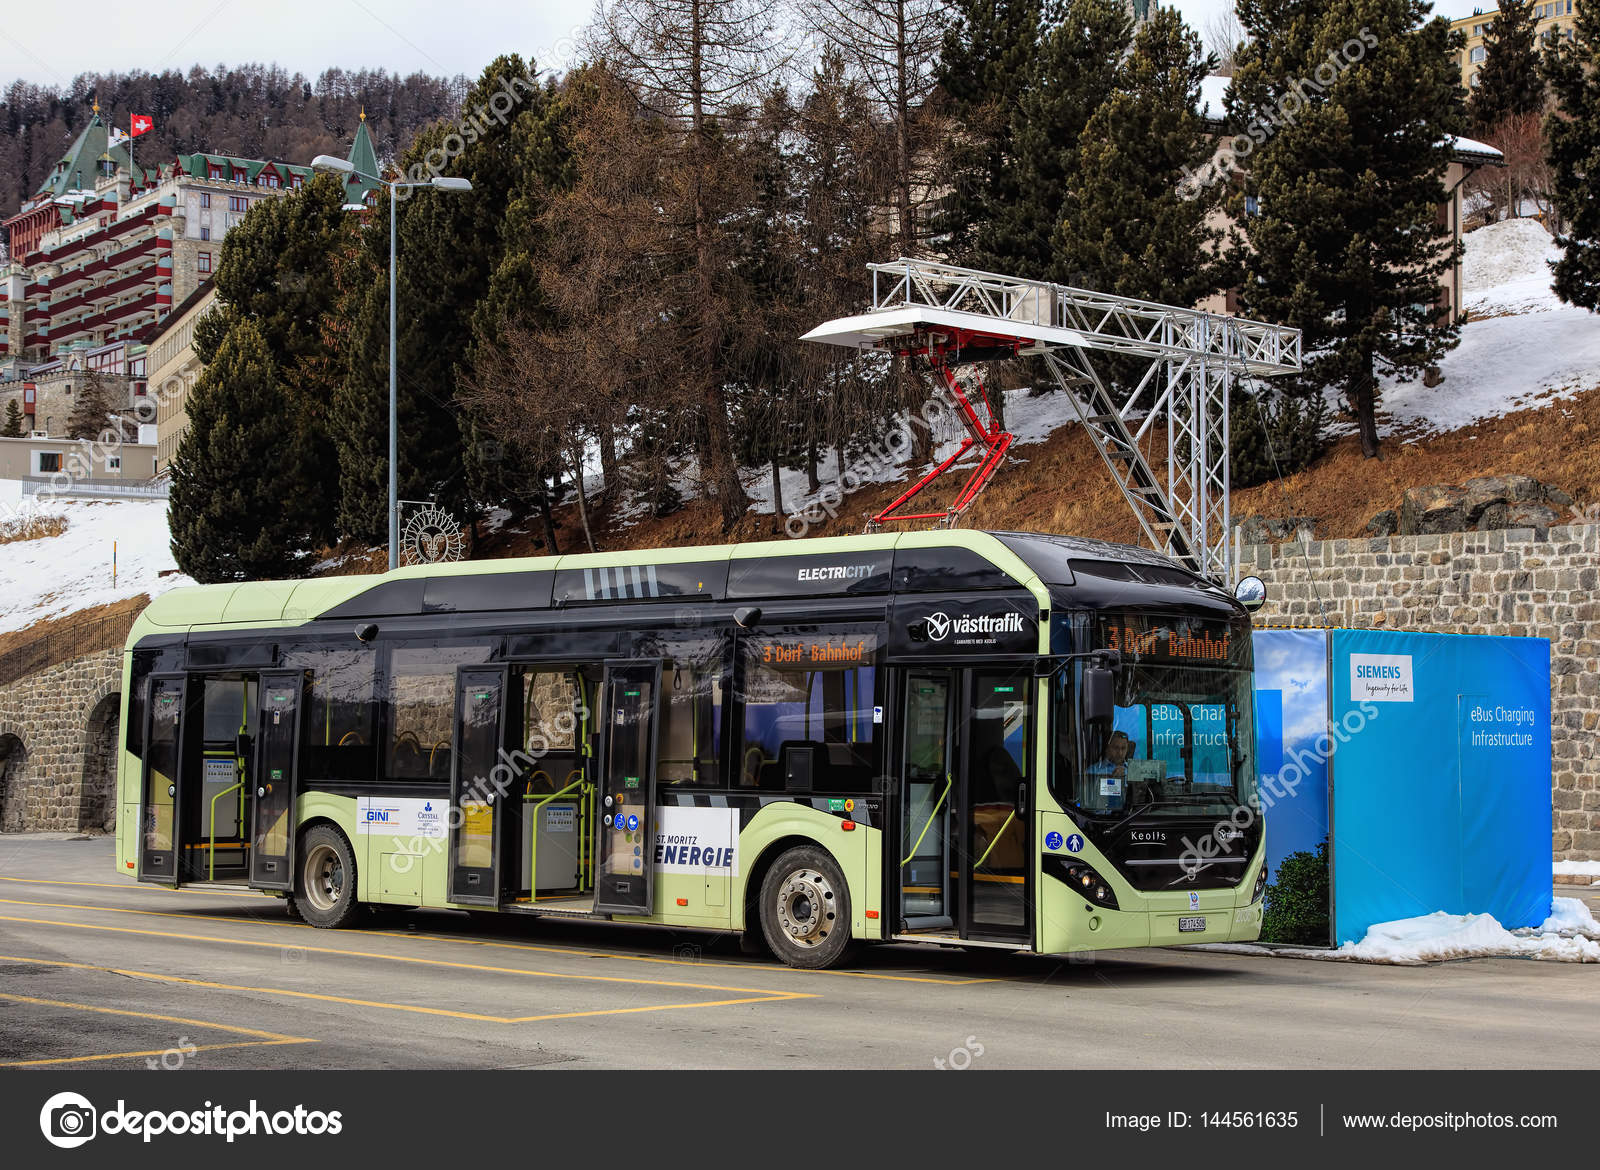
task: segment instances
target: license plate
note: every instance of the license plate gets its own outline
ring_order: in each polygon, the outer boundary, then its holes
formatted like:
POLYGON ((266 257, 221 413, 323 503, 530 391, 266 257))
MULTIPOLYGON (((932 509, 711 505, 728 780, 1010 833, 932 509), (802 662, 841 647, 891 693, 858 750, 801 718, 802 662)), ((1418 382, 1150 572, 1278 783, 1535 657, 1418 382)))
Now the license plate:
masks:
POLYGON ((1178 928, 1180 932, 1203 932, 1206 928, 1206 920, 1204 916, 1195 917, 1185 916, 1179 918, 1178 928))

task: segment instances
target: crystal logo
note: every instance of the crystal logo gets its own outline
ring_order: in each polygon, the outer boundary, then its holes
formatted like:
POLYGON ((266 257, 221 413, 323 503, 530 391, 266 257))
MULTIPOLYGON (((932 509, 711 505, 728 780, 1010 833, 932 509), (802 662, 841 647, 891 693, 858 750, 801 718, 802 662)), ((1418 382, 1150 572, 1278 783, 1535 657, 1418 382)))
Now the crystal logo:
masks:
POLYGON ((82 1146, 97 1135, 97 1113, 91 1102, 81 1095, 73 1092, 62 1092, 54 1095, 46 1101, 40 1112, 40 1128, 46 1140, 58 1148, 70 1149, 82 1146))

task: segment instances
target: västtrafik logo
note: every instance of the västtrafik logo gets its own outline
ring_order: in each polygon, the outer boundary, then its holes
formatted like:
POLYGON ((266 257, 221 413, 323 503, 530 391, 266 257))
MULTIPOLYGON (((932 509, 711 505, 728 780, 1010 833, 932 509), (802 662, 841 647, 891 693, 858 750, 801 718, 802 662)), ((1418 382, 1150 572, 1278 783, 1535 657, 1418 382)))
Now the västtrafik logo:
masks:
POLYGON ((73 1092, 62 1092, 54 1095, 46 1101, 40 1112, 40 1127, 45 1139, 57 1148, 70 1149, 82 1146, 97 1135, 97 1113, 91 1102, 81 1095, 73 1092))
POLYGON ((946 640, 950 635, 967 636, 976 635, 992 637, 1000 635, 1021 633, 1024 628, 1024 619, 1021 613, 1013 611, 1002 614, 989 614, 976 616, 964 614, 953 617, 939 610, 925 618, 926 633, 929 640, 939 642, 946 640))

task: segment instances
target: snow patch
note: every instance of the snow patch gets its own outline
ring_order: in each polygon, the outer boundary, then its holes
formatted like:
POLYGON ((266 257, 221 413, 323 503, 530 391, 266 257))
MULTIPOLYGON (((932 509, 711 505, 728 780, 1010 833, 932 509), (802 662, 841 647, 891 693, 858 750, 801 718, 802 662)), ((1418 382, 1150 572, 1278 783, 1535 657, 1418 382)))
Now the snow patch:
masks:
MULTIPOLYGON (((1600 386, 1600 323, 1590 311, 1563 304, 1551 290, 1550 262, 1562 254, 1545 228, 1533 219, 1514 219, 1480 228, 1464 237, 1463 277, 1464 303, 1470 317, 1460 330, 1460 344, 1439 362, 1444 381, 1430 389, 1419 380, 1403 384, 1384 377, 1382 433, 1417 438, 1464 427, 1522 409, 1551 404, 1600 386)), ((1348 433, 1348 424, 1331 429, 1348 433)))
POLYGON ((1589 876, 1600 879, 1600 861, 1572 861, 1565 860, 1553 862, 1553 874, 1560 875, 1572 875, 1589 876))
POLYGON ((0 545, 0 633, 22 629, 44 620, 144 594, 154 596, 174 587, 195 584, 179 572, 171 552, 166 500, 113 501, 61 500, 28 505, 39 514, 61 515, 68 528, 57 536, 0 545), (116 549, 117 573, 112 575, 113 542, 116 549))
POLYGON ((1600 926, 1582 903, 1575 899, 1555 898, 1550 918, 1536 930, 1509 931, 1489 914, 1452 915, 1441 911, 1429 915, 1372 925, 1360 943, 1345 943, 1331 955, 1348 960, 1384 963, 1411 964, 1477 957, 1518 957, 1567 962, 1600 962, 1600 926))

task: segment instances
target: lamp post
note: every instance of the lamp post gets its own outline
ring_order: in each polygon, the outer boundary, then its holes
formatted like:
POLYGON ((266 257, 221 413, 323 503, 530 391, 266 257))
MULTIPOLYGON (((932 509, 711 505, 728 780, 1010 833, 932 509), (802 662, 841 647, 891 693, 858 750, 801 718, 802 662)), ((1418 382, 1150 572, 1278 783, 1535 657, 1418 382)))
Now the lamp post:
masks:
POLYGON ((471 182, 465 178, 437 176, 426 182, 395 182, 357 170, 349 160, 327 155, 318 155, 311 163, 314 170, 344 174, 379 184, 388 189, 390 209, 389 274, 389 429, 388 456, 388 566, 391 571, 398 567, 399 542, 397 465, 398 461, 396 285, 396 191, 420 188, 462 192, 472 191, 471 182))

